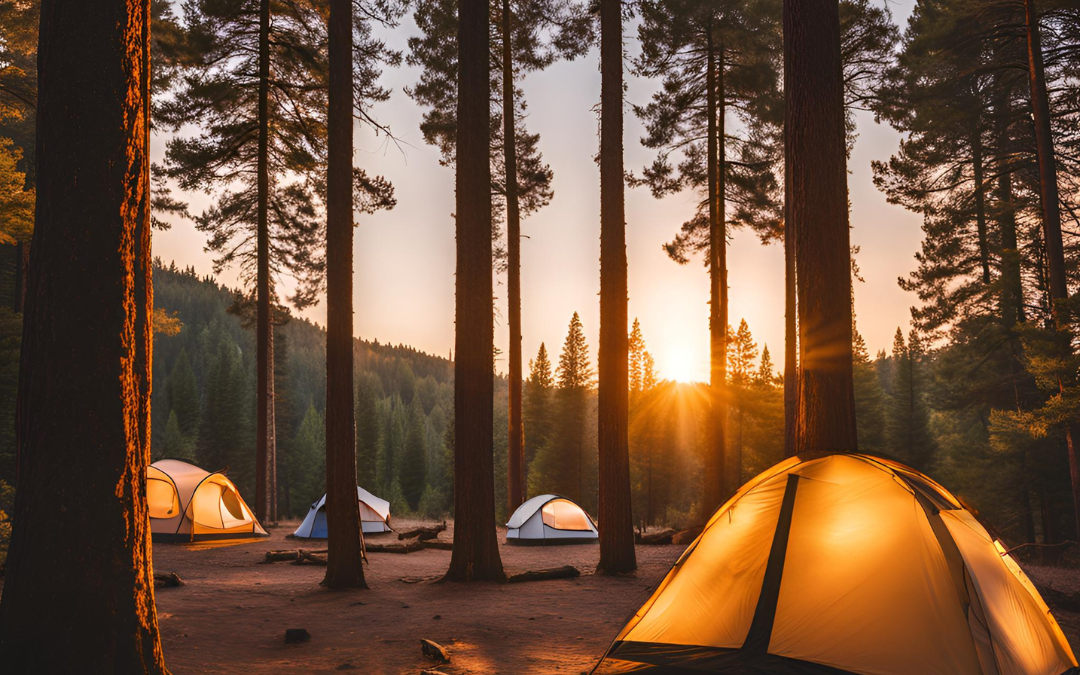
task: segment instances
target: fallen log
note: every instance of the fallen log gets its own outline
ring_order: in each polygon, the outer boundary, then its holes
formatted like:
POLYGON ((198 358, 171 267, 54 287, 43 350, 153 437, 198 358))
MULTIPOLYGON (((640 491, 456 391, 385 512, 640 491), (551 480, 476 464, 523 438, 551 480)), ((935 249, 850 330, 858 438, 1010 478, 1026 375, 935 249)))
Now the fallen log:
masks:
POLYGON ((453 541, 448 541, 433 539, 423 541, 424 545, 424 548, 439 550, 453 550, 453 541))
POLYGON ((445 521, 438 525, 430 527, 423 527, 423 526, 399 533, 397 539, 402 540, 417 538, 422 541, 436 538, 439 533, 444 531, 448 528, 445 521))
POLYGON ((283 561, 296 561, 299 557, 299 550, 293 549, 287 550, 275 550, 267 551, 263 562, 268 563, 283 561))
POLYGON ((421 550, 425 547, 425 542, 415 538, 405 543, 399 544, 366 544, 366 551, 369 553, 390 553, 405 554, 421 550))
POLYGON ((529 571, 510 576, 507 582, 514 583, 570 578, 574 578, 580 576, 580 571, 575 567, 569 565, 561 567, 529 571))
POLYGON ((688 545, 694 541, 699 536, 704 529, 700 527, 696 527, 676 533, 672 538, 672 543, 676 545, 688 545))
POLYGON ((154 583, 155 587, 178 587, 184 585, 184 583, 178 575, 178 574, 174 572, 162 573, 154 574, 154 583))
POLYGON ((669 527, 659 531, 650 533, 638 533, 635 535, 636 543, 644 545, 669 545, 673 543, 673 537, 677 534, 676 530, 669 527))
POLYGON ((323 566, 327 565, 327 551, 306 551, 302 549, 298 551, 298 558, 291 564, 298 565, 314 565, 323 566))

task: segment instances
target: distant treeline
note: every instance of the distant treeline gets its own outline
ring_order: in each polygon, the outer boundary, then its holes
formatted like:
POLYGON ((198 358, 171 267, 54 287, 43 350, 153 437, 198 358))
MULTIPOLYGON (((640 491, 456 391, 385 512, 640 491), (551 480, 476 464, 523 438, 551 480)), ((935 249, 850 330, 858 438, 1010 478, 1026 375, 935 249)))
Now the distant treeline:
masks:
MULTIPOLYGON (((956 363, 949 350, 929 351, 914 331, 906 337, 898 330, 892 350, 871 356, 858 332, 855 337, 855 386, 861 451, 893 457, 924 470, 954 490, 1009 541, 1054 540, 1071 529, 1067 457, 1053 449, 1061 440, 1047 435, 1020 454, 992 435, 993 409, 975 402, 959 407, 949 392, 976 377, 956 363)), ((180 325, 162 326, 155 340, 152 421, 152 456, 186 458, 208 469, 226 469, 246 496, 253 492, 255 387, 254 336, 237 314, 239 294, 191 271, 159 266, 155 270, 155 300, 159 312, 180 325)), ((452 511, 453 363, 405 346, 356 341, 357 483, 392 501, 394 513, 439 517, 452 511)), ((702 490, 701 473, 710 405, 706 385, 658 381, 638 325, 631 335, 630 449, 635 523, 683 526, 696 518, 702 490)), ((545 344, 531 362, 524 392, 528 494, 556 492, 578 500, 595 516, 597 505, 596 393, 592 363, 580 321, 574 316, 557 360, 549 358, 545 344)), ((301 516, 324 491, 325 334, 321 327, 279 309, 275 338, 279 505, 284 516, 301 516)), ((783 458, 783 388, 767 346, 759 349, 745 320, 729 334, 729 447, 742 458, 742 481, 783 458)), ((19 316, 0 306, 0 480, 14 485, 14 404, 18 370, 19 316)), ((497 515, 501 523, 506 519, 507 397, 505 377, 496 378, 494 441, 497 515)), ((0 293, 11 299, 12 247, 0 254, 0 293)))

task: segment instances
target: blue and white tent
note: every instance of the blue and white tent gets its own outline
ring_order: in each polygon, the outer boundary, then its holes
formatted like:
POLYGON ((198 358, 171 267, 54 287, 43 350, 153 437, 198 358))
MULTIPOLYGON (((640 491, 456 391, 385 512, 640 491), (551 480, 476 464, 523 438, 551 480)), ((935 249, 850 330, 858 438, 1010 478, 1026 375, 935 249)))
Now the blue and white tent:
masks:
MULTIPOLYGON (((357 492, 363 533, 368 534, 387 532, 391 531, 390 524, 390 505, 388 501, 378 498, 357 485, 357 492)), ((325 539, 327 535, 326 502, 326 494, 312 505, 304 520, 294 533, 295 537, 304 538, 325 539)))
POLYGON ((527 500, 516 510, 507 523, 507 543, 519 545, 550 545, 598 542, 598 532, 593 521, 583 508, 568 498, 553 494, 544 494, 527 500))

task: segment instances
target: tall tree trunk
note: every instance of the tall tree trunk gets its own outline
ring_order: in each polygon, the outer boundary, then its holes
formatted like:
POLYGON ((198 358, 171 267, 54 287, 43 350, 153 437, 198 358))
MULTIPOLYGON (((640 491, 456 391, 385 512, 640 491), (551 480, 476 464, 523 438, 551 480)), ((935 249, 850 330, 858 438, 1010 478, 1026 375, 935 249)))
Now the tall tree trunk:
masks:
POLYGON ((974 193, 976 212, 976 219, 979 253, 983 284, 989 285, 991 281, 989 251, 987 231, 984 179, 983 149, 980 125, 977 120, 971 138, 971 147, 973 163, 974 193))
POLYGON ((24 300, 24 252, 27 248, 22 241, 17 241, 14 250, 14 290, 12 302, 12 310, 16 313, 22 312, 24 300))
POLYGON ((276 371, 274 366, 275 362, 275 323, 274 314, 276 310, 272 304, 267 348, 268 358, 269 391, 267 433, 267 515, 270 522, 276 523, 278 519, 277 470, 276 435, 276 371))
POLYGON ((326 495, 328 543, 327 567, 324 584, 330 588, 366 588, 362 557, 362 532, 356 488, 356 450, 353 373, 353 197, 352 188, 353 126, 353 88, 352 65, 353 37, 352 0, 330 0, 328 57, 329 61, 328 101, 327 230, 327 306, 326 495))
POLYGON ((522 354, 520 270, 520 219, 517 172, 514 76, 512 55, 511 0, 502 0, 502 67, 504 150, 508 269, 507 274, 509 341, 508 472, 508 513, 513 513, 525 500, 524 426, 522 419, 522 354))
POLYGON ((842 71, 838 6, 837 0, 785 0, 783 13, 786 111, 785 157, 790 173, 790 224, 794 229, 796 259, 800 357, 799 405, 796 444, 797 452, 855 452, 857 447, 852 367, 852 341, 851 274, 842 71))
POLYGON ((0 605, 0 660, 6 673, 166 673, 155 610, 146 493, 146 468, 149 461, 149 404, 152 367, 152 291, 149 213, 149 0, 100 3, 76 3, 42 0, 39 41, 39 105, 37 115, 37 207, 21 354, 18 437, 20 469, 5 587, 0 605))
POLYGON ((622 0, 600 0, 601 42, 601 110, 600 175, 601 189, 600 330, 598 360, 598 415, 600 572, 612 574, 634 571, 636 567, 631 499, 628 436, 629 395, 628 352, 628 295, 624 187, 623 138, 622 0))
POLYGON ((269 448, 271 433, 271 407, 273 403, 273 382, 271 309, 271 294, 268 209, 269 205, 269 169, 268 165, 270 48, 269 43, 270 17, 270 0, 260 0, 259 37, 258 135, 257 166, 257 228, 256 313, 257 409, 255 478, 256 494, 256 518, 266 521, 269 514, 269 448))
POLYGON ((705 484, 701 515, 705 520, 720 506, 729 491, 731 481, 727 474, 726 431, 727 425, 726 376, 727 297, 726 242, 724 186, 723 147, 722 52, 721 63, 717 64, 717 48, 714 41, 710 22, 707 40, 706 108, 707 114, 707 172, 710 234, 709 239, 710 307, 710 397, 711 405, 709 450, 706 454, 704 473, 705 484))
MULTIPOLYGON (((789 216, 785 215, 785 223, 783 237, 785 264, 785 348, 783 386, 784 390, 784 452, 786 458, 796 455, 796 439, 798 404, 797 316, 796 275, 794 234, 789 216)), ((785 186, 785 213, 788 209, 788 190, 785 186)))
MULTIPOLYGON (((998 222, 1001 244, 1001 264, 1002 286, 1001 313, 1004 325, 1011 331, 1017 323, 1025 321, 1023 299, 1023 291, 1017 235, 1017 226, 1012 191, 1012 173, 1003 166, 999 170, 996 191, 998 205, 998 222)), ((1008 118, 1010 114, 1010 104, 1008 92, 1003 92, 998 100, 995 111, 998 142, 1001 146, 999 152, 1003 157, 1009 154, 1008 118)))
POLYGON ((498 545, 494 510, 493 423, 494 374, 493 349, 492 251, 489 82, 489 5, 483 0, 460 0, 458 7, 458 72, 456 189, 456 303, 454 410, 455 438, 454 460, 455 534, 450 566, 444 578, 451 581, 505 580, 498 545))
MULTIPOLYGON (((1071 330, 1072 319, 1063 305, 1068 296, 1059 204, 1059 198, 1049 104, 1041 47, 1038 15, 1034 0, 1025 0, 1025 15, 1027 39, 1030 90, 1038 159, 1044 242, 1047 261, 1050 293, 1055 324, 1058 330, 1071 330)), ((1066 441, 1070 470, 1070 479, 1074 503, 1074 521, 1078 537, 1080 537, 1080 459, 1076 443, 1080 436, 1080 424, 1070 421, 1066 426, 1066 441)), ((1064 395, 1064 384, 1059 382, 1060 391, 1064 395)))

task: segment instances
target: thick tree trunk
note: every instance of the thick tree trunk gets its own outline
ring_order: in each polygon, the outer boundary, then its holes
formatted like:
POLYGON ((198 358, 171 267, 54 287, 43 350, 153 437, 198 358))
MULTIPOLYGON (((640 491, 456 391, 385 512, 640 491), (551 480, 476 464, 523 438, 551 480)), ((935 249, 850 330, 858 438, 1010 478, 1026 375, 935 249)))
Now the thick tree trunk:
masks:
POLYGON ((610 574, 625 573, 636 569, 631 498, 628 435, 629 387, 628 360, 628 305, 626 234, 624 204, 622 34, 622 0, 601 0, 601 130, 600 149, 601 193, 600 328, 598 363, 599 392, 598 396, 599 504, 600 559, 597 571, 610 574))
POLYGON ((520 267, 520 216, 518 195, 513 61, 512 57, 511 0, 502 0, 502 70, 504 149, 508 268, 507 277, 509 339, 508 474, 508 513, 512 513, 523 503, 525 496, 524 428, 522 418, 522 357, 520 267))
POLYGON ((852 317, 843 85, 837 0, 784 0, 784 43, 786 114, 785 157, 790 173, 790 226, 794 228, 797 277, 800 359, 799 403, 796 452, 852 452, 857 450, 852 369, 852 317))
POLYGON ((149 1, 78 3, 43 0, 41 9, 39 103, 37 122, 37 211, 28 284, 20 369, 19 478, 5 584, 0 607, 0 662, 5 673, 165 673, 154 601, 145 472, 149 459, 149 407, 152 351, 152 293, 149 212, 149 1))
POLYGON ((256 313, 257 407, 255 479, 256 517, 261 521, 266 521, 269 514, 269 453, 271 412, 273 389, 273 368, 271 346, 271 295, 268 209, 269 201, 268 147, 269 143, 269 100, 270 52, 269 41, 270 19, 270 0, 260 0, 259 41, 258 129, 257 184, 257 228, 256 313))
MULTIPOLYGON (((798 412, 797 306, 796 275, 794 234, 789 216, 785 215, 783 239, 785 262, 785 352, 783 384, 784 390, 784 452, 786 458, 796 455, 797 410, 798 412)), ((787 186, 785 186, 785 212, 787 213, 789 200, 787 186)))
POLYGON ((450 566, 444 578, 451 581, 505 580, 497 540, 494 505, 493 444, 492 430, 494 385, 493 340, 491 181, 489 154, 490 113, 489 106, 489 17, 487 1, 479 0, 460 0, 458 27, 458 73, 456 191, 456 291, 454 453, 455 536, 450 566))
POLYGON ((323 583, 330 588, 366 588, 362 558, 362 534, 355 479, 356 467, 353 367, 353 228, 352 159, 353 155, 352 0, 330 0, 328 56, 329 60, 327 200, 327 335, 326 470, 328 547, 327 570, 323 583))
POLYGON ((722 61, 717 63, 717 50, 710 27, 706 48, 707 54, 706 94, 707 128, 707 173, 710 234, 709 240, 710 308, 710 391, 711 409, 709 441, 711 447, 705 454, 704 478, 705 482, 701 515, 705 520, 719 507, 731 489, 726 448, 727 413, 726 383, 727 291, 725 207, 724 199, 722 61))
MULTIPOLYGON (((1058 186, 1050 114, 1041 47, 1038 14, 1033 0, 1025 0, 1025 8, 1030 90, 1038 159, 1044 242, 1048 268, 1049 286, 1055 323, 1059 330, 1070 329, 1072 320, 1063 304, 1068 298, 1068 293, 1061 227, 1058 186)), ((1070 470, 1070 478, 1074 503, 1074 514, 1077 536, 1080 537, 1080 458, 1076 444, 1080 439, 1080 423, 1071 420, 1066 426, 1066 441, 1070 470)), ((1059 383, 1063 394, 1065 384, 1059 383)))
POLYGON ((976 212, 976 220, 980 262, 983 284, 989 285, 991 281, 989 251, 987 231, 984 179, 983 150, 981 132, 977 121, 976 126, 972 133, 971 142, 972 160, 973 158, 974 197, 976 212))

